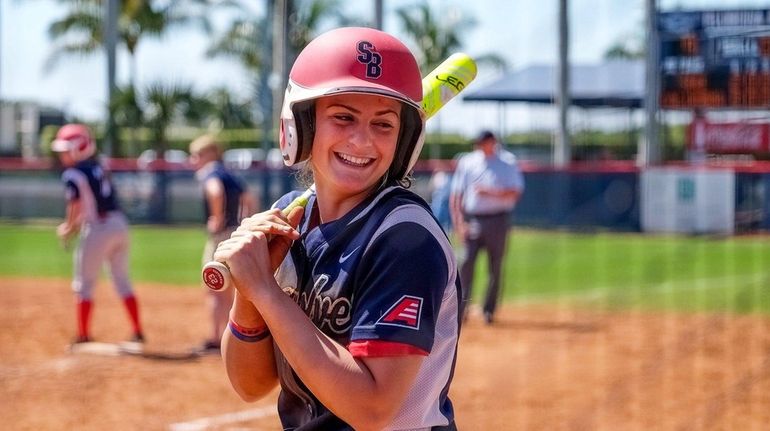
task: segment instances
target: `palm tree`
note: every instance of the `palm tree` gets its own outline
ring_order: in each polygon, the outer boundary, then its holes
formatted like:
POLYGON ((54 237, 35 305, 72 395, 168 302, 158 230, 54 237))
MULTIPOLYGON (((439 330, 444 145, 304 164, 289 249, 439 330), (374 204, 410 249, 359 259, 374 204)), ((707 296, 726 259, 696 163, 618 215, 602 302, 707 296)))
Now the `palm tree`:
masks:
MULTIPOLYGON (((207 50, 207 55, 214 57, 219 56, 229 57, 235 59, 250 73, 259 74, 263 66, 263 60, 268 53, 264 52, 262 40, 263 29, 267 24, 266 17, 251 16, 234 20, 227 31, 214 40, 207 50)), ((289 51, 296 54, 303 48, 316 36, 321 25, 328 21, 337 26, 351 24, 360 20, 347 18, 342 12, 342 2, 338 0, 297 0, 288 2, 289 42, 289 51)))
MULTIPOLYGON (((140 41, 146 37, 160 37, 171 28, 193 24, 200 26, 206 32, 210 32, 210 24, 206 12, 215 0, 173 0, 163 1, 141 0, 121 0, 118 21, 118 40, 129 53, 129 86, 133 87, 136 74, 136 52, 140 41)), ((101 51, 105 45, 104 22, 105 0, 58 0, 70 6, 65 16, 51 23, 48 30, 49 36, 53 41, 53 46, 45 65, 45 70, 52 70, 63 57, 92 55, 101 51)), ((108 104, 111 113, 120 104, 124 102, 111 100, 108 104)), ((123 153, 120 142, 115 142, 115 152, 119 154, 123 153)), ((218 5, 230 5, 229 1, 217 2, 218 5)), ((114 131, 107 134, 118 136, 114 131)), ((109 128, 113 121, 107 121, 109 128)))
POLYGON ((141 107, 134 87, 130 85, 126 86, 118 87, 112 96, 109 106, 110 112, 117 128, 125 128, 130 130, 129 150, 117 146, 114 156, 118 157, 128 155, 137 156, 136 135, 136 129, 142 126, 143 118, 143 111, 141 107))
POLYGON ((151 136, 158 159, 162 158, 168 147, 167 130, 174 121, 184 118, 199 122, 205 115, 198 108, 203 105, 197 102, 196 97, 190 85, 176 83, 171 85, 158 82, 149 85, 141 95, 140 102, 143 107, 145 122, 151 129, 151 136))
MULTIPOLYGON (((465 32, 476 26, 477 22, 473 17, 461 14, 457 11, 450 11, 448 17, 440 16, 431 9, 427 1, 423 0, 420 4, 401 8, 396 11, 397 15, 406 34, 414 42, 420 67, 423 72, 432 70, 452 54, 462 48, 462 37, 465 32)), ((473 55, 478 63, 488 63, 502 68, 506 68, 506 62, 501 56, 490 54, 473 55)))
POLYGON ((426 1, 416 6, 409 6, 398 9, 396 12, 407 35, 412 38, 416 45, 417 50, 416 54, 422 70, 431 70, 460 47, 459 32, 466 28, 472 27, 475 23, 471 18, 463 16, 450 27, 450 23, 435 16, 428 3, 426 1))
MULTIPOLYGON (((448 57, 462 48, 462 35, 477 24, 473 17, 460 14, 458 11, 450 11, 448 17, 440 16, 431 9, 427 1, 423 0, 419 5, 402 7, 396 11, 405 32, 412 40, 416 47, 416 55, 422 72, 427 73, 431 71, 448 57)), ((485 63, 490 64, 502 69, 507 67, 504 58, 491 53, 473 56, 477 63, 481 64, 485 63)), ((431 159, 438 158, 440 138, 432 141, 428 147, 431 159)), ((441 133, 441 117, 437 117, 436 122, 438 126, 439 137, 441 133)))
MULTIPOLYGON (((167 1, 135 0, 122 0, 120 4, 118 23, 118 40, 128 52, 131 59, 130 70, 130 80, 131 84, 136 74, 135 56, 140 41, 146 37, 160 37, 171 28, 194 24, 209 32, 211 27, 206 12, 213 0, 171 0, 167 1)), ((49 36, 54 42, 51 52, 46 62, 46 69, 49 70, 56 66, 63 57, 75 55, 90 55, 98 52, 104 47, 104 23, 103 0, 58 0, 62 3, 68 4, 69 8, 65 16, 51 23, 48 30, 49 36)))
POLYGON ((321 25, 328 22, 335 26, 347 26, 362 23, 361 19, 345 15, 343 11, 343 3, 339 0, 299 0, 295 1, 289 1, 289 38, 290 64, 292 64, 297 54, 316 36, 321 25))
MULTIPOLYGON (((207 55, 211 57, 225 57, 233 59, 240 63, 253 80, 256 99, 262 97, 259 93, 263 89, 258 83, 261 77, 266 77, 272 74, 272 70, 264 70, 269 61, 265 61, 272 54, 266 51, 263 37, 265 26, 272 17, 256 16, 248 16, 247 12, 244 7, 241 11, 241 17, 233 21, 228 29, 213 41, 207 50, 207 55)), ((296 54, 303 48, 316 36, 321 25, 330 22, 334 25, 345 25, 359 21, 347 18, 342 12, 342 2, 338 0, 297 0, 288 2, 288 35, 287 64, 291 64, 296 54)), ((274 117, 270 112, 270 118, 274 117)))
POLYGON ((231 23, 230 28, 214 40, 208 48, 206 52, 207 56, 212 57, 228 57, 236 60, 243 66, 245 70, 251 74, 258 75, 262 68, 265 54, 263 51, 260 40, 264 26, 267 25, 264 17, 252 17, 250 18, 240 18, 235 20, 231 23))
MULTIPOLYGON (((146 123, 151 129, 150 133, 157 160, 161 162, 165 159, 165 152, 168 148, 167 130, 173 122, 181 118, 188 118, 199 119, 203 115, 196 109, 201 106, 193 92, 191 86, 183 84, 166 84, 157 82, 148 86, 140 97, 140 102, 144 107, 144 114, 146 123)), ((154 172, 154 184, 152 194, 150 198, 150 212, 151 220, 155 222, 166 222, 168 213, 168 173, 164 168, 154 172)))
MULTIPOLYGON (((247 71, 258 74, 262 67, 263 60, 267 54, 263 52, 262 36, 264 28, 267 24, 266 17, 251 16, 234 20, 226 31, 214 40, 207 50, 207 55, 212 57, 219 56, 229 57, 238 61, 247 71)), ((343 14, 340 0, 299 0, 288 2, 289 42, 289 50, 297 54, 305 46, 316 36, 321 24, 330 21, 335 25, 347 25, 358 20, 348 18, 343 14)), ((247 11, 241 8, 242 15, 247 11)))
POLYGON ((251 100, 239 100, 233 97, 232 93, 224 87, 220 87, 210 91, 205 100, 209 103, 210 109, 205 118, 216 122, 218 128, 250 128, 255 126, 253 103, 251 100))

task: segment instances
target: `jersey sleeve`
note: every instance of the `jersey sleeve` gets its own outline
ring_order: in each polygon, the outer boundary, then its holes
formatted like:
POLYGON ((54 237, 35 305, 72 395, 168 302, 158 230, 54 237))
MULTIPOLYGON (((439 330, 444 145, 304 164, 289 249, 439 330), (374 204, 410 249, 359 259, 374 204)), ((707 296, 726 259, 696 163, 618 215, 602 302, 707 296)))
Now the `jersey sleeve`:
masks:
POLYGON ((372 242, 359 265, 357 280, 362 289, 357 292, 353 302, 352 327, 349 349, 354 356, 397 356, 414 354, 427 355, 433 346, 437 317, 448 283, 448 264, 445 252, 435 234, 421 224, 406 221, 390 226, 372 242))
POLYGON ((73 181, 67 181, 65 184, 65 199, 69 202, 76 201, 80 198, 79 190, 73 181))
POLYGON ((77 184, 76 179, 76 175, 72 169, 66 169, 63 173, 61 177, 64 187, 65 198, 67 202, 71 202, 76 201, 80 198, 80 191, 77 184))

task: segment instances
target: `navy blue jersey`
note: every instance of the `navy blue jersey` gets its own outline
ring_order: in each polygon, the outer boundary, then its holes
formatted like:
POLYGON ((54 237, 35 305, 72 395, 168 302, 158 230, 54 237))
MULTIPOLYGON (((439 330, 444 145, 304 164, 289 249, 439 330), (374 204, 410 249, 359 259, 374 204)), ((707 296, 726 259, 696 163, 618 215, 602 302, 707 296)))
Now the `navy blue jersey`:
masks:
MULTIPOLYGON (((224 165, 220 162, 213 162, 210 168, 205 174, 202 179, 203 183, 214 177, 221 182, 224 190, 225 218, 225 222, 223 229, 240 226, 240 199, 241 195, 245 190, 245 186, 241 180, 225 169, 224 165)), ((204 208, 205 216, 204 221, 210 217, 211 213, 208 202, 204 195, 204 208)))
POLYGON ((72 167, 65 170, 62 175, 62 179, 65 185, 65 192, 67 201, 81 201, 84 221, 91 222, 100 217, 104 217, 108 212, 119 210, 119 207, 112 184, 102 167, 95 159, 91 158, 78 162, 72 167))
MULTIPOLYGON (((454 367, 459 329, 459 285, 454 254, 447 238, 432 215, 428 205, 415 194, 400 187, 389 187, 368 198, 340 219, 317 226, 311 226, 315 197, 311 198, 299 229, 302 237, 296 241, 276 274, 278 283, 298 304, 321 331, 348 349, 356 357, 422 355, 426 357, 402 407, 387 429, 454 428, 453 407, 447 395, 454 367)), ((277 407, 285 429, 302 429, 347 430, 351 428, 322 405, 297 376, 276 347, 278 373, 282 388, 277 407)), ((277 202, 276 207, 285 207, 298 193, 291 193, 277 202)))

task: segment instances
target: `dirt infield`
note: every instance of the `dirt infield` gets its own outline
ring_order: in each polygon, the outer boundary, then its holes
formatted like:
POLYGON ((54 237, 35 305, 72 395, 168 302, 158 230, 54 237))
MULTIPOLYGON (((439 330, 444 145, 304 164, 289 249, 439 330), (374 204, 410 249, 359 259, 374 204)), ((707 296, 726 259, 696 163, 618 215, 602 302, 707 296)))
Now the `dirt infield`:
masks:
MULTIPOLYGON (((460 430, 761 430, 770 423, 770 319, 764 317, 592 312, 529 305, 505 307, 495 325, 488 328, 473 316, 464 328, 452 393, 460 430)), ((274 409, 276 393, 252 405, 239 400, 229 386, 219 357, 209 356, 191 360, 165 360, 126 356, 103 356, 67 353, 66 346, 74 331, 73 299, 66 280, 0 279, 0 415, 7 430, 174 430, 281 429, 274 409)), ((144 284, 137 286, 150 350, 181 353, 200 343, 206 330, 202 290, 144 284)), ((97 289, 93 320, 94 337, 101 341, 121 341, 129 334, 127 319, 112 290, 102 282, 97 289)))

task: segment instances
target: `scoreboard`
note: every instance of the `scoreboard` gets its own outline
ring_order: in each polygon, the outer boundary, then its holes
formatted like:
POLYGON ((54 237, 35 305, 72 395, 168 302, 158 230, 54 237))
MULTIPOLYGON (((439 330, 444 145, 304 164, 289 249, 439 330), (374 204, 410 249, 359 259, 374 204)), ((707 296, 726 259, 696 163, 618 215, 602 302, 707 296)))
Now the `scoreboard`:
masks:
POLYGON ((724 108, 729 109, 770 109, 770 9, 762 10, 729 10, 662 12, 657 15, 658 32, 660 39, 660 107, 666 109, 724 108))

